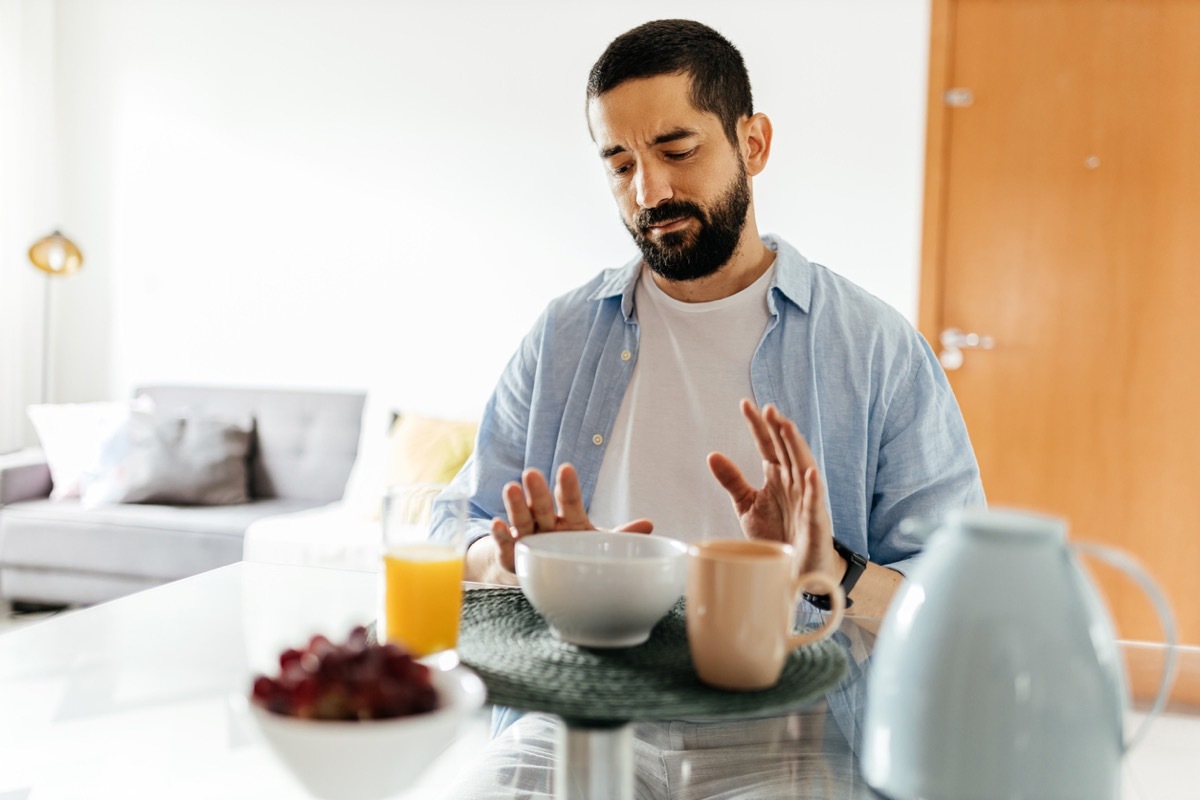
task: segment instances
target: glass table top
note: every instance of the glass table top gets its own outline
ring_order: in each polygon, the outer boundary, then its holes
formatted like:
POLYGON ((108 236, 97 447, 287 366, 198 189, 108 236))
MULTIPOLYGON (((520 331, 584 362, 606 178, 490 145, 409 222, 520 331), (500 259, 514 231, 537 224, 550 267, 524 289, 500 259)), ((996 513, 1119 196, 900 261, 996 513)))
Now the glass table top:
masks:
MULTIPOLYGON (((0 799, 43 800, 50 798, 302 798, 308 796, 269 752, 240 705, 254 673, 274 670, 278 653, 318 632, 339 636, 376 618, 377 578, 373 573, 271 565, 243 562, 93 607, 68 612, 0 635, 0 799)), ((618 748, 629 748, 639 797, 770 797, 769 783, 787 787, 781 796, 874 798, 859 776, 852 741, 862 713, 864 674, 877 621, 847 619, 837 637, 861 669, 819 703, 785 716, 723 724, 681 721, 640 724, 618 748)), ((492 741, 487 710, 473 719, 403 798, 518 797, 527 783, 537 784, 570 747, 604 748, 613 742, 572 740, 554 718, 529 714, 492 741)), ((1200 749, 1200 648, 1183 647, 1171 703, 1123 764, 1123 797, 1134 800, 1171 800, 1195 797, 1193 762, 1200 749)), ((1121 643, 1133 684, 1155 684, 1164 649, 1151 643, 1121 643)), ((1150 700, 1136 699, 1126 724, 1135 726, 1150 700)))

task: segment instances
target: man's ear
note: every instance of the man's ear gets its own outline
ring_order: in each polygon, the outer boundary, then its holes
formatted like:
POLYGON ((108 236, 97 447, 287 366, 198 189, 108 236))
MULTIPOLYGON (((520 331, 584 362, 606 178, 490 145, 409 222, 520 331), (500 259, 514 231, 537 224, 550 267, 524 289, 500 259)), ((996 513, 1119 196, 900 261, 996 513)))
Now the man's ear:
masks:
POLYGON ((752 177, 758 175, 765 167, 769 157, 773 130, 770 120, 765 114, 757 113, 743 120, 739 124, 740 137, 743 155, 748 175, 752 177))

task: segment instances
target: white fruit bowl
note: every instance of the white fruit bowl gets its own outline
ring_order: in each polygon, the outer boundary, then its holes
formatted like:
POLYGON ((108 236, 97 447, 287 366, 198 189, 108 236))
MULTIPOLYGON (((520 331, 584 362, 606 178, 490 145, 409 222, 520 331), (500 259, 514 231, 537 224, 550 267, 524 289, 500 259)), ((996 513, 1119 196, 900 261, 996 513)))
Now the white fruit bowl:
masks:
POLYGON ((432 670, 431 680, 439 696, 440 706, 431 712, 392 719, 360 721, 327 721, 300 719, 273 713, 253 703, 248 704, 251 714, 271 750, 311 795, 328 800, 377 800, 394 795, 410 787, 456 736, 463 721, 483 706, 486 693, 482 681, 469 669, 460 666, 446 671, 432 670))
POLYGON ((519 540, 515 548, 515 568, 521 588, 531 605, 544 617, 553 635, 561 640, 586 647, 607 648, 635 646, 646 641, 656 623, 664 617, 684 592, 687 545, 677 540, 657 535, 599 531, 539 533, 519 540))

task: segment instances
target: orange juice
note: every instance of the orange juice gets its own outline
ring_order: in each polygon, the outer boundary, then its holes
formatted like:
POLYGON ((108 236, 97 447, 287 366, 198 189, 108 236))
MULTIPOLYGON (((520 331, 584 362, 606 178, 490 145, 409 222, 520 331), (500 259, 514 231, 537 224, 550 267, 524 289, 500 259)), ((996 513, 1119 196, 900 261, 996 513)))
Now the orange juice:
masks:
POLYGON ((415 544, 388 548, 384 555, 384 607, 387 641, 403 646, 418 657, 454 648, 456 644, 462 600, 463 555, 456 547, 434 544, 415 544))

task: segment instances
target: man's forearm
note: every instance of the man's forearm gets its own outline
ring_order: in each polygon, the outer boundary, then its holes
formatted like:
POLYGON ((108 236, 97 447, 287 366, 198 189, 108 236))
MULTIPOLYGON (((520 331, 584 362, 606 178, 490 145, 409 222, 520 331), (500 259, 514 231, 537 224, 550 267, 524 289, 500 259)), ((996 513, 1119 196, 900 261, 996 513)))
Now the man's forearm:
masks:
POLYGON ((892 599, 903 581, 903 576, 898 571, 870 562, 851 593, 854 603, 847 613, 856 617, 880 619, 884 616, 892 599))
POLYGON ((500 563, 498 546, 493 538, 489 535, 476 540, 467 550, 465 558, 464 578, 468 581, 484 583, 516 585, 517 579, 515 574, 503 568, 500 563))
MULTIPOLYGON (((885 613, 892 598, 904 579, 899 572, 869 561, 864 571, 850 593, 853 603, 846 613, 851 616, 881 619, 885 613)), ((829 563, 811 567, 832 576, 840 576, 846 573, 848 565, 845 559, 835 552, 831 552, 829 563)), ((834 577, 835 582, 840 579, 834 577)))

